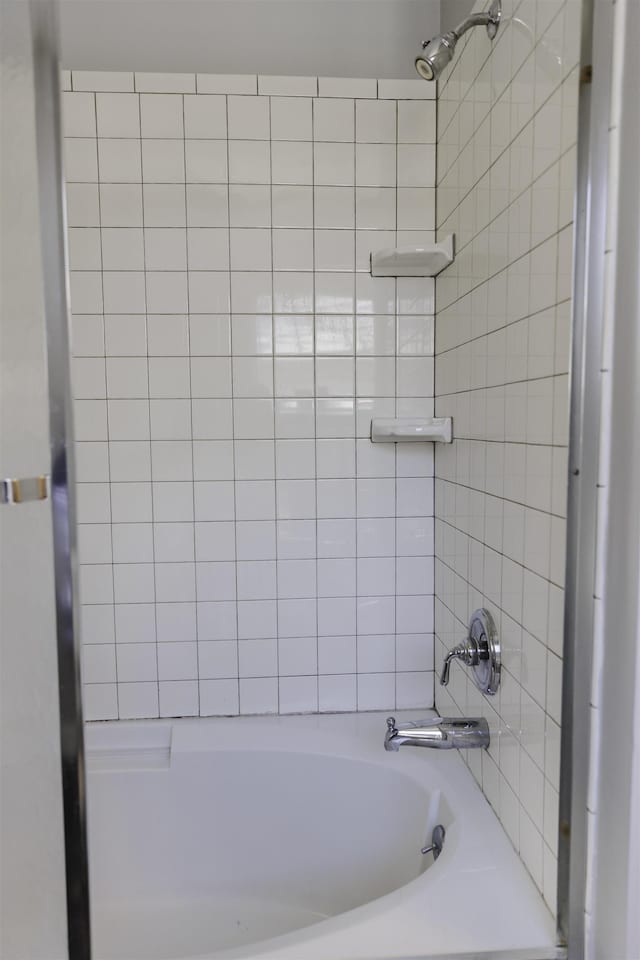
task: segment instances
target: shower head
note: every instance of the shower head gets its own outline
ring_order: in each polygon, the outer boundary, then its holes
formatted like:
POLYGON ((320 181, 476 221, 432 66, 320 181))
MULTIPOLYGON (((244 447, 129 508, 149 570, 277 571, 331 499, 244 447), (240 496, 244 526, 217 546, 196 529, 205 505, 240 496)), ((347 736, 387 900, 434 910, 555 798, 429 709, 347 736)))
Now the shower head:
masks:
POLYGON ((429 81, 436 80, 451 60, 453 56, 458 37, 452 31, 424 42, 423 47, 424 53, 416 58, 415 63, 416 70, 422 79, 429 81))
POLYGON ((453 30, 422 43, 424 53, 417 57, 415 61, 415 66, 419 76, 428 81, 436 80, 451 60, 454 54, 456 45, 461 36, 468 30, 475 26, 486 26, 488 35, 493 40, 497 33, 501 15, 501 0, 493 0, 487 12, 472 14, 453 30))

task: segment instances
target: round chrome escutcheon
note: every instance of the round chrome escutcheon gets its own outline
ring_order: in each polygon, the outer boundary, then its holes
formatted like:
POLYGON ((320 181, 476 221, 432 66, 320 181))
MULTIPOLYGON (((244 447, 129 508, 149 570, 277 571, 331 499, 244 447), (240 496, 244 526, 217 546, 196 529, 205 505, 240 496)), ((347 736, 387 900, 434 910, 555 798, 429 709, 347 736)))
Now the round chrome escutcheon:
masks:
POLYGON ((497 692, 500 683, 501 665, 501 652, 497 632, 494 621, 488 610, 481 608, 473 612, 469 626, 469 639, 476 648, 478 657, 478 662, 472 666, 474 680, 478 688, 486 694, 493 695, 497 692))

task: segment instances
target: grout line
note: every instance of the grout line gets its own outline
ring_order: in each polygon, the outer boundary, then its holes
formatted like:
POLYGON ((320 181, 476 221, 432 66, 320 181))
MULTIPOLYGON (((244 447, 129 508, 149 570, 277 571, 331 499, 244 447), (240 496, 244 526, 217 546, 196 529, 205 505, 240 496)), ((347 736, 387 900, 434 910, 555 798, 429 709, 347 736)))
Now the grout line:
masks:
MULTIPOLYGON (((394 555, 394 631, 395 635, 394 642, 394 708, 398 707, 398 672, 397 668, 398 652, 398 549, 398 445, 394 443, 394 555)), ((398 279, 395 278, 395 310, 394 322, 395 326, 394 337, 395 352, 394 365, 394 413, 398 418, 398 363, 400 355, 398 302, 398 279)), ((395 194, 395 230, 396 246, 398 246, 399 218, 399 203, 398 182, 400 178, 399 111, 399 105, 396 101, 395 108, 395 138, 396 142, 395 157, 396 161, 395 170, 396 189, 395 194)), ((431 365, 435 366, 435 356, 431 365)))
POLYGON ((269 235, 271 266, 271 375, 273 387, 273 429, 274 437, 273 441, 274 491, 274 537, 276 613, 276 664, 278 713, 280 713, 280 630, 279 626, 280 608, 280 588, 279 551, 278 488, 277 445, 275 421, 276 415, 276 376, 275 325, 274 313, 275 299, 275 284, 274 280, 275 266, 274 243, 273 208, 273 187, 274 183, 273 170, 273 130, 272 97, 269 97, 269 164, 270 174, 269 193, 270 215, 269 235))
MULTIPOLYGON (((105 397, 106 440, 107 454, 109 513, 109 538, 111 553, 111 565, 112 618, 114 637, 113 645, 116 710, 117 717, 120 718, 118 682, 117 633, 116 612, 115 570, 114 561, 112 491, 111 476, 111 451, 109 423, 109 402, 105 397)), ((98 187, 98 211, 100 250, 100 281, 103 315, 102 327, 103 347, 105 354, 104 365, 105 393, 108 393, 107 384, 106 333, 106 323, 104 317, 104 284, 102 216, 100 191, 98 187)), ((96 96, 94 92, 93 97, 93 106, 96 132, 95 145, 96 167, 99 176, 99 155, 97 139, 97 109, 96 96)))
MULTIPOLYGON (((358 450, 356 441, 355 450, 354 507, 355 517, 355 565, 356 571, 355 596, 355 708, 357 712, 360 707, 360 685, 358 681, 360 668, 359 645, 359 595, 360 587, 358 570, 359 566, 359 558, 358 477, 358 450)), ((353 99, 353 127, 354 131, 353 140, 353 222, 354 266, 357 265, 358 233, 357 180, 358 134, 357 101, 353 99)), ((357 318, 355 315, 353 320, 354 356, 354 396, 357 396, 357 383, 355 378, 357 370, 355 359, 357 336, 357 318)), ((354 401, 355 431, 357 435, 357 399, 354 401)), ((354 269, 354 295, 356 288, 356 274, 354 269)))
MULTIPOLYGON (((154 597, 153 604, 154 628, 156 659, 156 689, 158 708, 157 716, 161 717, 160 682, 158 636, 157 599, 155 568, 156 545, 155 540, 155 515, 153 469, 151 434, 151 401, 150 376, 149 336, 146 294, 146 280, 147 276, 146 263, 146 241, 144 191, 144 182, 142 178, 142 135, 140 141, 141 187, 141 214, 142 218, 141 229, 142 240, 145 300, 145 336, 148 416, 149 420, 149 454, 150 474, 149 478, 151 521, 151 536, 153 563, 154 567, 153 574, 154 597)), ((137 94, 138 108, 138 120, 142 131, 141 103, 140 96, 137 94)))
MULTIPOLYGON (((316 363, 317 356, 316 337, 316 316, 314 312, 312 323, 313 400, 313 438, 314 460, 314 495, 315 521, 314 525, 316 566, 315 575, 316 592, 315 605, 316 663, 316 711, 320 713, 320 648, 319 625, 320 608, 318 596, 319 588, 318 547, 318 494, 317 471, 317 386, 316 363)), ((317 101, 312 100, 311 132, 312 140, 311 156, 312 204, 312 257, 314 300, 315 308, 316 283, 316 141, 316 121, 317 101)))
POLYGON ((184 247, 186 274, 187 341, 190 429, 191 467, 192 513, 193 518, 191 522, 193 567, 193 603, 195 622, 196 674, 197 706, 197 715, 202 716, 201 704, 200 653, 198 602, 196 538, 195 466, 193 431, 193 405, 192 372, 190 292, 189 276, 188 219, 187 180, 186 174, 187 166, 186 145, 187 141, 186 132, 184 95, 180 95, 183 136, 183 151, 182 155, 185 174, 184 195, 184 247))
POLYGON ((275 370, 274 325, 275 285, 273 218, 273 139, 272 96, 267 98, 268 112, 269 136, 269 234, 271 269, 271 319, 272 353, 271 372, 274 396, 271 400, 271 412, 273 435, 272 454, 274 467, 273 500, 275 539, 275 559, 274 563, 275 577, 275 641, 276 663, 276 693, 277 713, 280 714, 280 641, 279 618, 279 600, 278 525, 278 495, 276 457, 275 400, 275 370))
MULTIPOLYGON (((237 695, 238 699, 237 714, 241 715, 240 666, 240 638, 238 588, 238 526, 235 442, 235 423, 234 380, 233 363, 231 363, 231 438, 234 510, 234 531, 235 559, 234 563, 236 642, 237 695)), ((230 354, 233 358, 233 319, 234 313, 231 281, 232 277, 231 270, 229 270, 229 328, 230 354)), ((226 142, 227 182, 230 176, 229 125, 229 96, 225 94, 225 118, 227 134, 226 142)), ((231 267, 231 217, 230 186, 227 185, 227 243, 229 263, 231 267)))

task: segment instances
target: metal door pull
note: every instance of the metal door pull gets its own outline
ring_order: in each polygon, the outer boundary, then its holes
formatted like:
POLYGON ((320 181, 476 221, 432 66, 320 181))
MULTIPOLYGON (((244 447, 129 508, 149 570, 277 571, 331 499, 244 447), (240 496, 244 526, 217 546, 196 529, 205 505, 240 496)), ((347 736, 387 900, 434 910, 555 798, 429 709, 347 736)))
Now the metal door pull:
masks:
POLYGON ((50 495, 50 475, 41 475, 36 477, 18 478, 7 478, 0 480, 0 504, 15 504, 48 499, 50 495))

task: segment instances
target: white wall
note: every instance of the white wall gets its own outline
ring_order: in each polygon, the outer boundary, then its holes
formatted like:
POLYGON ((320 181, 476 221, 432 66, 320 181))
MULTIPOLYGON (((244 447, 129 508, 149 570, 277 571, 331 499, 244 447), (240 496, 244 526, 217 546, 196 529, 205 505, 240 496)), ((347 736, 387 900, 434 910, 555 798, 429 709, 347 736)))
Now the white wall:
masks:
POLYGON ((259 73, 275 75, 310 75, 355 77, 414 78, 413 62, 421 39, 429 38, 439 30, 439 0, 65 0, 60 4, 62 61, 66 67, 92 70, 199 71, 210 73, 259 73))
POLYGON ((73 72, 65 101, 74 363, 86 715, 91 719, 189 715, 384 709, 429 706, 433 701, 433 445, 372 445, 369 438, 371 415, 433 415, 433 280, 370 278, 370 250, 434 237, 435 107, 433 86, 421 82, 198 75, 104 74, 73 72))
POLYGON ((468 16, 474 5, 474 0, 440 0, 440 31, 445 32, 454 28, 468 16))
POLYGON ((454 664, 449 688, 435 687, 439 712, 483 713, 489 719, 493 741, 488 753, 470 752, 468 762, 551 909, 555 909, 556 893, 568 427, 568 385, 577 97, 581 4, 578 0, 543 0, 504 5, 506 14, 493 46, 483 30, 473 30, 439 86, 437 219, 439 235, 456 232, 458 252, 455 262, 436 279, 436 415, 453 415, 455 444, 436 452, 436 664, 462 636, 473 608, 487 605, 495 618, 503 648, 502 685, 495 699, 478 694, 466 670, 454 664))
MULTIPOLYGON (((51 516, 51 503, 45 501, 14 506, 0 504, 0 849, 0 954, 7 960, 60 960, 67 955, 66 904, 63 834, 51 516)), ((0 477, 38 476, 50 472, 47 374, 39 227, 32 54, 28 4, 7 2, 0 10, 1 209, 0 334, 0 477)))

